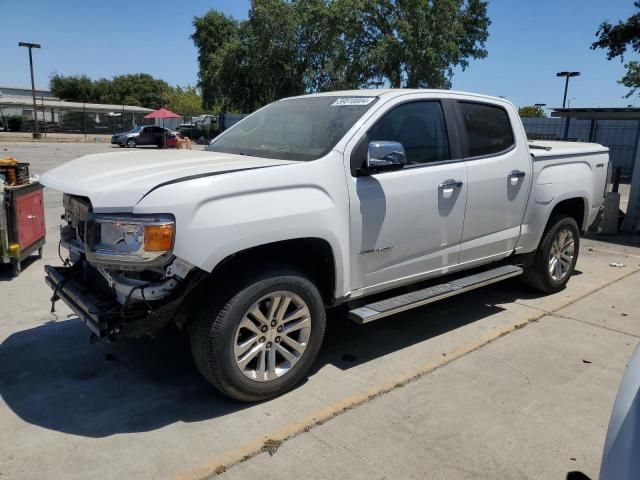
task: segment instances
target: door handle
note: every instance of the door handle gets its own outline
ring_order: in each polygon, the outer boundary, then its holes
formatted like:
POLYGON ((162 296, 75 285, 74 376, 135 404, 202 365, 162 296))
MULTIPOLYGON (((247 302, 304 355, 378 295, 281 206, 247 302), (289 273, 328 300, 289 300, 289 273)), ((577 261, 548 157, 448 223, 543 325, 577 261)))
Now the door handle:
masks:
POLYGON ((508 178, 521 178, 525 177, 526 173, 524 171, 518 170, 513 170, 509 173, 508 178))
POLYGON ((446 180, 437 187, 440 191, 456 189, 456 188, 460 188, 464 185, 462 181, 458 181, 451 179, 447 180, 446 180))

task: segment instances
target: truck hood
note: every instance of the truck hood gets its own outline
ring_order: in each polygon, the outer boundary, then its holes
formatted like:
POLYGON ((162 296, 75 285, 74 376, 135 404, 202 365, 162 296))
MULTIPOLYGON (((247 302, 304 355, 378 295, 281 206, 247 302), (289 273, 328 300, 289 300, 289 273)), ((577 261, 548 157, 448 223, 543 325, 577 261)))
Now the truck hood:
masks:
POLYGON ((151 190, 163 185, 208 176, 295 163, 295 161, 277 160, 211 152, 183 150, 157 150, 143 151, 139 150, 88 155, 66 163, 43 174, 40 178, 40 182, 47 187, 69 194, 87 197, 91 200, 93 207, 98 210, 129 211, 151 190))

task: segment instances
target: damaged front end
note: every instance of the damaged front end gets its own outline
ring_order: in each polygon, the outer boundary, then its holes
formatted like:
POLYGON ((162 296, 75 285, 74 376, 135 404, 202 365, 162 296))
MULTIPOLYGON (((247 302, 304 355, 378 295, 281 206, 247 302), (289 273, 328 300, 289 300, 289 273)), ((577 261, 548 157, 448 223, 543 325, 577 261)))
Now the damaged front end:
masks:
POLYGON ((46 282, 53 290, 52 311, 57 300, 62 299, 92 331, 96 338, 113 339, 118 336, 138 337, 147 335, 151 337, 173 320, 180 324, 181 307, 185 298, 205 276, 204 272, 172 254, 176 222, 171 215, 118 215, 93 214, 89 199, 64 195, 64 217, 65 223, 61 228, 60 247, 68 250, 68 258, 63 260, 64 266, 45 266, 46 282))

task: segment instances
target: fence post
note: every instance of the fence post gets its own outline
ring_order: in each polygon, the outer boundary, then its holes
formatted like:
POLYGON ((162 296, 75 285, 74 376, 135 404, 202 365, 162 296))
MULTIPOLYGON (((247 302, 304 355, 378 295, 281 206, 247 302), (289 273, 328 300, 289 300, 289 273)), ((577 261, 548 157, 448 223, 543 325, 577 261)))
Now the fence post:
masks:
POLYGON ((568 115, 565 120, 565 126, 564 130, 563 139, 566 140, 568 139, 568 135, 570 123, 570 118, 568 115))
POLYGON ((593 142, 594 137, 595 133, 595 129, 596 121, 595 119, 591 119, 590 124, 589 134, 588 139, 589 142, 593 142))
POLYGON ((44 102, 44 98, 45 97, 41 96, 41 102, 43 118, 43 121, 42 125, 45 139, 47 136, 47 126, 45 110, 44 102))

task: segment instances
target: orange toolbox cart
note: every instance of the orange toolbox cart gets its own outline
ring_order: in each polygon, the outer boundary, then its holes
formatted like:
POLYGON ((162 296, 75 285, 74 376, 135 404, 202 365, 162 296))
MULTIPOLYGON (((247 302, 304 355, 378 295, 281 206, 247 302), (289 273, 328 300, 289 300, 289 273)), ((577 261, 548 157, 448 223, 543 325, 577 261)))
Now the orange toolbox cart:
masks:
POLYGON ((41 259, 46 234, 43 198, 43 186, 39 183, 30 181, 29 176, 28 163, 19 163, 12 159, 0 159, 0 263, 11 263, 14 275, 19 275, 21 271, 21 262, 36 251, 41 259))

